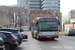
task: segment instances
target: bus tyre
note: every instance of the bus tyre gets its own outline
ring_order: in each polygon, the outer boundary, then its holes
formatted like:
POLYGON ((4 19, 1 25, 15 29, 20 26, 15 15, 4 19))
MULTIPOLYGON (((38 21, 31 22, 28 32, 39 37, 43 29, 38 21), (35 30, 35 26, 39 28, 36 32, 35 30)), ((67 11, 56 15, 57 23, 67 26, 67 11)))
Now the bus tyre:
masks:
POLYGON ((54 38, 51 39, 54 40, 54 38))
POLYGON ((38 35, 36 35, 36 39, 39 40, 38 35))
POLYGON ((34 34, 32 32, 32 36, 34 39, 34 34))

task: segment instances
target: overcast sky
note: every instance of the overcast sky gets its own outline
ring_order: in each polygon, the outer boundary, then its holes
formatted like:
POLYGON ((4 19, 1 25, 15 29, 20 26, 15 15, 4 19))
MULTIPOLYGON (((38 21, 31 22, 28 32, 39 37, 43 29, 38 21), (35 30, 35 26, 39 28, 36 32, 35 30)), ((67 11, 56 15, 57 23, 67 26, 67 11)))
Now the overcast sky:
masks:
MULTIPOLYGON (((60 6, 61 9, 59 10, 61 11, 63 15, 68 14, 68 13, 71 9, 75 9, 75 0, 61 0, 60 3, 61 1, 60 6)), ((5 5, 10 6, 8 5, 13 5, 17 4, 17 0, 0 0, 0 5, 5 5)))

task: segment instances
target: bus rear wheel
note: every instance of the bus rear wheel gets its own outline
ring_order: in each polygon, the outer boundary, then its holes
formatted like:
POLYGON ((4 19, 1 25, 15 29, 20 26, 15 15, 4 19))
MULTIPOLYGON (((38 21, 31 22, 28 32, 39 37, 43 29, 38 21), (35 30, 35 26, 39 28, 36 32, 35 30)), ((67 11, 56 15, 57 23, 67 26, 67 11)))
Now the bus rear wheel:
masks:
POLYGON ((51 39, 54 40, 54 38, 51 39))
POLYGON ((39 40, 38 35, 36 35, 36 39, 39 40))
POLYGON ((32 32, 32 36, 34 39, 34 34, 32 32))

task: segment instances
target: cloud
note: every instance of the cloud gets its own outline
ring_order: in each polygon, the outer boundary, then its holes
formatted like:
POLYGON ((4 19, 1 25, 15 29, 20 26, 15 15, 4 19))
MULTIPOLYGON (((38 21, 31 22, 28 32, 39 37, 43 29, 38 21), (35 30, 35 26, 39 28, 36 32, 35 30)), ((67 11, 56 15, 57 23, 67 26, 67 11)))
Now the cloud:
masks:
POLYGON ((13 5, 17 4, 17 0, 0 0, 0 5, 5 5, 10 6, 8 5, 13 5))

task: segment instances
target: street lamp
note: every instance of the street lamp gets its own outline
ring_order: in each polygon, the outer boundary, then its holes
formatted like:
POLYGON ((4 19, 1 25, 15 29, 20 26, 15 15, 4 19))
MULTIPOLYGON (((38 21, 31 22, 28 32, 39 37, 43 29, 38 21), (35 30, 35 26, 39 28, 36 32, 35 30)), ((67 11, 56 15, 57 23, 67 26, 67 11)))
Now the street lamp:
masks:
POLYGON ((14 14, 14 29, 15 27, 15 12, 14 14))

